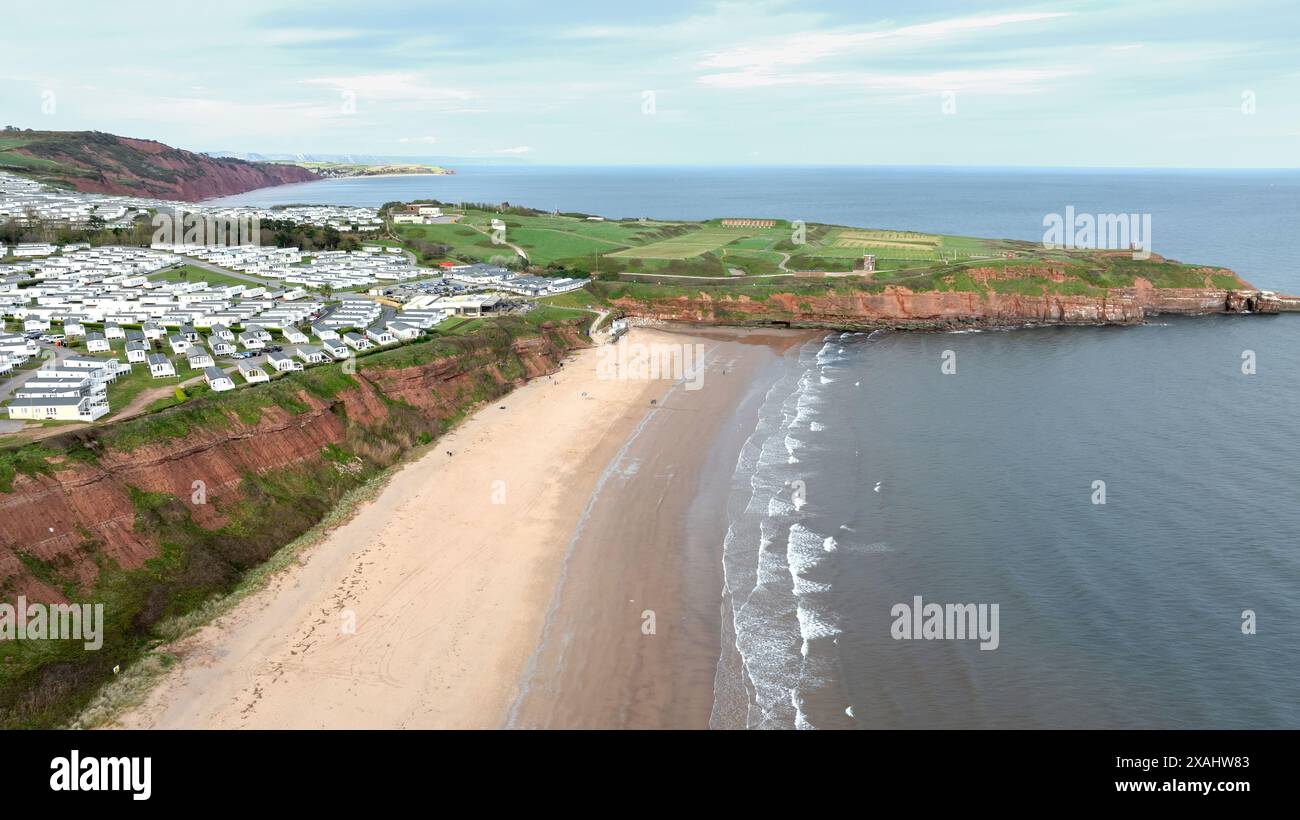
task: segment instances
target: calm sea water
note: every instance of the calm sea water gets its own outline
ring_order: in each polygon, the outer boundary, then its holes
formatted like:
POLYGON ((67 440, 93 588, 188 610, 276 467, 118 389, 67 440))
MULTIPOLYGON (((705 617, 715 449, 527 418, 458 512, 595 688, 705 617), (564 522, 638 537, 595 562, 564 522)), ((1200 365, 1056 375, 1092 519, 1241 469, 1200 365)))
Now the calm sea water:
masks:
MULTIPOLYGON (((724 557, 727 582, 724 646, 713 725, 764 727, 1300 727, 1300 443, 1295 420, 1300 401, 1300 316, 1176 318, 1137 328, 1034 329, 956 334, 831 335, 800 350, 766 398, 733 474, 724 557), (919 596, 927 603, 999 604, 999 647, 982 652, 974 640, 893 640, 891 608, 919 596), (1245 610, 1256 613, 1257 635, 1241 633, 1245 610), (1256 355, 1257 374, 1242 374, 1242 352, 1256 355), (946 350, 955 355, 956 374, 940 372, 946 350), (1106 504, 1093 504, 1096 481, 1106 482, 1106 504)), ((702 218, 733 214, 1037 240, 1047 212, 1150 212, 1155 250, 1176 259, 1231 266, 1259 286, 1300 293, 1289 241, 1300 226, 1300 172, 1116 172, 838 168, 618 169, 494 167, 459 169, 457 176, 340 180, 274 188, 230 199, 249 203, 331 202, 374 205, 393 200, 498 201, 624 217, 702 218)))
POLYGON ((1300 403, 1300 323, 1287 316, 1180 318, 1136 328, 1036 329, 981 333, 833 335, 806 347, 769 394, 733 478, 725 561, 735 642, 746 675, 719 675, 718 691, 748 689, 750 707, 713 715, 717 727, 1300 727, 1300 680, 1293 674, 1300 651, 1300 463, 1293 418, 1300 403), (916 597, 930 604, 999 604, 998 648, 982 651, 974 640, 896 640, 892 608, 916 597), (1254 350, 1259 370, 1249 377, 1241 372, 1241 351, 1254 350), (1243 611, 1254 610, 1258 634, 1242 634, 1243 611), (955 353, 956 374, 941 373, 944 351, 955 353), (1093 504, 1095 481, 1105 481, 1105 504, 1093 504))

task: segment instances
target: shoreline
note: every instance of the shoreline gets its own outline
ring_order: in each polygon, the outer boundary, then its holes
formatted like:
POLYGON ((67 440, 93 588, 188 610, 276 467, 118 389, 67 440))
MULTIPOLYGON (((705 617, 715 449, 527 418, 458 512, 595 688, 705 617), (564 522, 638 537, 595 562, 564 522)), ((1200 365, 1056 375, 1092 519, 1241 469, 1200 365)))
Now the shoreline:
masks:
POLYGON ((708 728, 714 706, 716 670, 722 649, 722 545, 727 527, 725 504, 736 457, 756 420, 755 394, 762 396, 782 366, 784 354, 815 335, 792 331, 671 329, 665 335, 706 346, 706 364, 698 391, 665 384, 657 404, 621 451, 605 467, 606 482, 589 501, 588 513, 569 546, 568 570, 555 590, 544 635, 530 661, 506 725, 513 728, 708 728))
MULTIPOLYGON (((595 366, 601 347, 578 351, 555 375, 539 377, 472 415, 425 454, 396 471, 385 486, 278 575, 209 624, 164 649, 181 659, 155 679, 146 697, 107 725, 140 728, 490 728, 506 725, 530 659, 537 653, 560 589, 582 589, 581 579, 610 570, 608 563, 565 559, 587 554, 577 534, 606 526, 602 503, 614 494, 596 491, 623 451, 665 441, 658 435, 636 435, 671 415, 671 400, 649 403, 673 391, 670 381, 600 379, 595 366)), ((740 346, 699 334, 637 328, 634 341, 740 346)), ((695 713, 708 717, 719 631, 713 630, 707 692, 693 684, 695 713)), ((671 587, 678 555, 665 553, 655 582, 671 587)), ((721 407, 730 404, 731 391, 697 390, 721 407)), ((707 336, 772 336, 764 331, 716 331, 707 336)), ((677 531, 685 517, 663 516, 664 526, 677 531)), ((672 677, 673 663, 660 663, 658 673, 672 677)), ((705 603, 717 621, 719 597, 705 603)), ((536 708, 535 692, 528 692, 528 709, 536 708)), ((707 424, 696 435, 707 438, 707 424)))

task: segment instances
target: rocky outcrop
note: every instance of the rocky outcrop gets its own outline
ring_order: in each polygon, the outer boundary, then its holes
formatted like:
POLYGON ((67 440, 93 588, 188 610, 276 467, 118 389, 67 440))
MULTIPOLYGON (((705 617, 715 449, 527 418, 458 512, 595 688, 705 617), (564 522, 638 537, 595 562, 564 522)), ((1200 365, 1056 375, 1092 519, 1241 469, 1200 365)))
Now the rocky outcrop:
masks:
POLYGON ((1229 291, 1224 304, 1224 312, 1233 313, 1245 313, 1276 314, 1283 311, 1283 299, 1274 293, 1266 291, 1229 291))

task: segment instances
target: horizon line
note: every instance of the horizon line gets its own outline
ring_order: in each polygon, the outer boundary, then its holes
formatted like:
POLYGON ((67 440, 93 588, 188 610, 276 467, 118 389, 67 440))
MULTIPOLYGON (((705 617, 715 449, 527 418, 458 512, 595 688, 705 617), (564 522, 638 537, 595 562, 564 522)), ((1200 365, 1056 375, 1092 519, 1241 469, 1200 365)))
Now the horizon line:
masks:
MULTIPOLYGON (((1034 170, 1057 171, 1150 171, 1291 172, 1300 171, 1300 166, 1203 166, 1073 165, 890 163, 825 162, 815 163, 798 163, 776 162, 762 163, 650 162, 604 163, 515 161, 505 162, 489 157, 455 157, 448 155, 440 158, 466 160, 461 167, 542 168, 690 168, 709 169, 713 168, 796 169, 835 168, 949 170, 1034 170)), ((395 159, 415 160, 435 158, 436 155, 381 155, 395 159)), ((301 152, 317 155, 342 155, 346 152, 301 152)), ((261 160, 253 162, 282 163, 293 164, 294 160, 261 160)))

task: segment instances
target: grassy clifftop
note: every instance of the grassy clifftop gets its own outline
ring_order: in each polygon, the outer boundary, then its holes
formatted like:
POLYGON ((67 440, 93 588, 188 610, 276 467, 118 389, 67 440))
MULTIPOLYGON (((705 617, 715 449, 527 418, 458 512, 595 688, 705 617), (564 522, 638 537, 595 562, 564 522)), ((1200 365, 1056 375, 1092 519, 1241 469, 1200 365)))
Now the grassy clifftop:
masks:
POLYGON ((814 273, 847 278, 840 286, 875 292, 893 284, 917 291, 960 291, 1088 293, 1100 289, 1136 286, 1140 279, 1158 288, 1216 287, 1226 289, 1250 287, 1229 270, 1212 266, 1181 263, 1152 254, 1149 259, 1134 259, 1132 252, 1049 248, 1037 243, 767 219, 717 219, 698 221, 639 219, 614 220, 583 214, 544 213, 524 206, 443 205, 451 221, 439 225, 391 225, 396 236, 418 253, 436 247, 449 258, 464 261, 498 261, 515 258, 515 247, 527 255, 528 265, 556 271, 594 275, 607 279, 632 278, 688 288, 711 282, 746 289, 775 285, 784 289, 804 287, 793 283, 814 273), (863 255, 874 257, 874 270, 864 271, 863 255))

